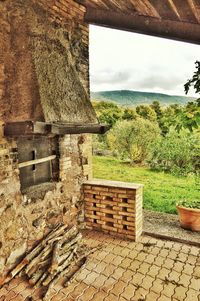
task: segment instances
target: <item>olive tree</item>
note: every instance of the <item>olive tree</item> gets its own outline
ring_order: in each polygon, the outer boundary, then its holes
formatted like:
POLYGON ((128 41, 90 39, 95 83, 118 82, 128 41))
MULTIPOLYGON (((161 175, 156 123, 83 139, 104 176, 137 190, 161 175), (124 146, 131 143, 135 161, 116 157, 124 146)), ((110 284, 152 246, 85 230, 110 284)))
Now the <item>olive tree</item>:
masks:
POLYGON ((125 158, 129 159, 131 164, 138 163, 143 163, 147 157, 150 151, 151 146, 154 141, 160 134, 159 128, 157 124, 145 119, 139 118, 137 120, 129 121, 126 120, 122 121, 118 121, 112 129, 108 134, 107 139, 108 139, 108 143, 111 149, 117 151, 121 158, 125 158))

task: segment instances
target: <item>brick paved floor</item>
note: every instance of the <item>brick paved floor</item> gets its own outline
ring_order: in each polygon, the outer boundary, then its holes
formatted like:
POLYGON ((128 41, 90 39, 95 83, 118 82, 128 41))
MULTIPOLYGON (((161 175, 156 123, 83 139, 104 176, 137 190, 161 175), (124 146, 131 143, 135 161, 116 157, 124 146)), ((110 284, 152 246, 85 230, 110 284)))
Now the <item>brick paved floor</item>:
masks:
MULTIPOLYGON (((76 276, 68 287, 63 288, 62 283, 57 284, 52 290, 49 300, 54 301, 143 301, 200 301, 200 249, 196 247, 174 242, 155 239, 147 236, 143 236, 138 243, 128 241, 124 241, 101 233, 84 231, 85 242, 92 247, 98 246, 102 247, 90 255, 84 267, 78 272, 76 276)), ((0 301, 19 301, 40 300, 41 289, 32 289, 28 283, 18 277, 0 290, 0 301)))

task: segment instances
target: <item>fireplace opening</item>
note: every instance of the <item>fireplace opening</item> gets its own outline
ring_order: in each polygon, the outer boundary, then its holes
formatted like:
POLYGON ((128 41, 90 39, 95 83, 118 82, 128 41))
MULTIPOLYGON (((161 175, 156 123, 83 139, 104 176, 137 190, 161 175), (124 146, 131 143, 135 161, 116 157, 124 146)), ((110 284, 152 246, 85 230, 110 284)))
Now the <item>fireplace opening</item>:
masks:
POLYGON ((55 182, 57 182, 59 178, 59 150, 58 137, 47 137, 34 135, 30 137, 23 136, 18 138, 17 142, 18 150, 18 158, 20 174, 19 174, 22 193, 31 193, 33 190, 35 194, 36 186, 37 186, 37 190, 49 190, 51 186, 53 187, 55 182))

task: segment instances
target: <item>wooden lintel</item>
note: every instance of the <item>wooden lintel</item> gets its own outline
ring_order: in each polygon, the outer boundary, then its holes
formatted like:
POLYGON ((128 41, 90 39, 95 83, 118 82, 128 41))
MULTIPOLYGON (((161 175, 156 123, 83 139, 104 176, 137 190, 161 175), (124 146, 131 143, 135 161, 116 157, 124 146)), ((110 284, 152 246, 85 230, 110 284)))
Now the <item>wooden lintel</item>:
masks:
POLYGON ((26 135, 30 135, 43 134, 43 135, 48 134, 48 127, 46 123, 42 122, 24 121, 20 121, 22 122, 10 122, 5 124, 4 129, 4 135, 9 137, 26 135))
POLYGON ((103 134, 110 129, 110 126, 103 124, 73 124, 71 123, 69 124, 49 123, 41 122, 26 121, 22 122, 16 122, 6 123, 4 127, 4 135, 7 137, 16 137, 30 135, 58 135, 73 134, 90 133, 103 134))
POLYGON ((128 31, 155 36, 177 40, 196 44, 200 44, 200 24, 194 23, 161 19, 153 17, 149 17, 140 15, 128 15, 130 14, 112 12, 111 10, 95 9, 91 7, 87 6, 85 17, 85 22, 92 24, 128 31))
POLYGON ((93 124, 75 125, 71 125, 65 126, 67 125, 52 124, 51 127, 51 133, 54 134, 58 135, 73 134, 89 133, 98 134, 103 134, 110 129, 110 126, 103 124, 93 124))

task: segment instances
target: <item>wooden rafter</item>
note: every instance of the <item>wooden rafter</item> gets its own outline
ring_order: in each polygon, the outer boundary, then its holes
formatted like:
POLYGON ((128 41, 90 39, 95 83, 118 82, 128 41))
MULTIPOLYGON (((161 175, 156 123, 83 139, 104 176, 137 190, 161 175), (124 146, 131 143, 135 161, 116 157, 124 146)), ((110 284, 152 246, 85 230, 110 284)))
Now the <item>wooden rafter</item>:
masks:
POLYGON ((170 4, 171 8, 174 12, 178 18, 180 20, 181 20, 180 13, 176 6, 174 2, 174 0, 168 0, 170 4))
POLYGON ((140 15, 148 15, 148 16, 160 18, 160 15, 159 14, 151 4, 148 0, 130 0, 133 4, 135 7, 137 11, 140 15))
POLYGON ((75 0, 77 3, 82 5, 86 7, 90 6, 88 7, 90 7, 102 9, 102 8, 105 9, 109 9, 109 7, 103 2, 105 1, 99 0, 100 1, 88 0, 75 0))
POLYGON ((183 0, 169 0, 172 1, 174 3, 174 7, 175 6, 180 17, 181 22, 182 21, 185 21, 193 23, 197 23, 197 21, 196 17, 194 13, 194 7, 192 10, 192 1, 188 2, 190 1, 186 0, 184 6, 183 4, 183 0))
POLYGON ((195 6, 196 8, 200 9, 200 0, 194 0, 195 6))
POLYGON ((189 5, 190 6, 193 13, 198 23, 200 23, 200 0, 187 0, 189 5))
POLYGON ((157 0, 148 0, 155 9, 163 19, 168 20, 178 20, 178 18, 177 14, 174 10, 171 4, 168 0, 161 0, 163 1, 157 0))

